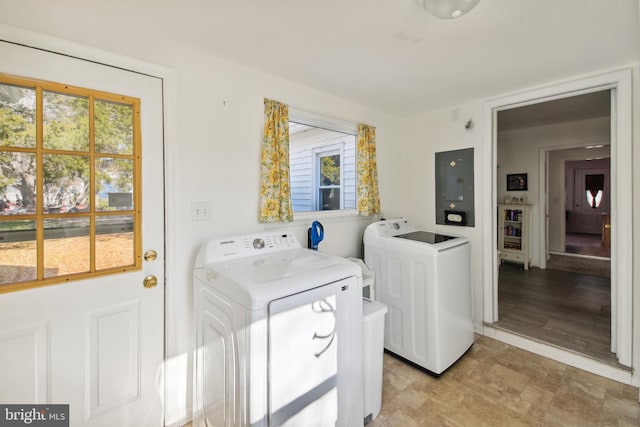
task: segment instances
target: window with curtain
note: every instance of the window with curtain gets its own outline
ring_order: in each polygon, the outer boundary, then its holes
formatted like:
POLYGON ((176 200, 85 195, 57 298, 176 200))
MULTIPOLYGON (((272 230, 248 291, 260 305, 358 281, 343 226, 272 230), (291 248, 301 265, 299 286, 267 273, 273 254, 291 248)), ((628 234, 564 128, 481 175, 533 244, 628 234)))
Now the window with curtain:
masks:
POLYGON ((359 125, 288 107, 275 101, 265 100, 265 130, 263 141, 260 222, 287 222, 294 218, 285 211, 288 205, 294 213, 325 211, 351 211, 366 215, 379 213, 379 204, 375 155, 375 128, 365 125, 359 125), (280 156, 286 150, 288 156, 280 156), (283 112, 286 107, 286 120, 283 112), (276 157, 279 163, 273 162, 276 157))

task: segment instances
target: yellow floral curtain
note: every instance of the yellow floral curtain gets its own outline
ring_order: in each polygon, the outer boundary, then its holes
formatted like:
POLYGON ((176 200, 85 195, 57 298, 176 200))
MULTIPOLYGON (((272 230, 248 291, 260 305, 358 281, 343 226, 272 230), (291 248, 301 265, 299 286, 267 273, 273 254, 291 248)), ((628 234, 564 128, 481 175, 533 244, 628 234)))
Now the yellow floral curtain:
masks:
POLYGON ((261 182, 259 219, 260 223, 284 222, 291 222, 293 218, 290 189, 289 172, 289 131, 288 106, 274 100, 264 99, 264 130, 261 160, 261 182))
POLYGON ((358 124, 357 149, 357 160, 356 164, 357 178, 357 183, 358 211, 360 215, 367 216, 380 213, 380 202, 379 198, 375 140, 376 140, 375 131, 375 127, 363 124, 358 124))

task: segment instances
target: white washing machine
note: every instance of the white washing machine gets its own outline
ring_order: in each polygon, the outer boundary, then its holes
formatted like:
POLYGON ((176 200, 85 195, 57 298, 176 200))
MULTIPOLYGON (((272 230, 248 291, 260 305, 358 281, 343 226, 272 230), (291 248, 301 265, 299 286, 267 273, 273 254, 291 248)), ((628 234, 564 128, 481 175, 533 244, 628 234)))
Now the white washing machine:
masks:
POLYGON ((196 329, 196 345, 194 387, 194 426, 330 426, 359 427, 363 425, 362 283, 361 270, 357 265, 345 259, 302 248, 295 236, 287 232, 269 232, 211 240, 202 246, 196 261, 194 272, 194 305, 196 329))
POLYGON ((465 353, 474 342, 470 274, 470 246, 467 238, 416 230, 415 226, 406 219, 382 220, 371 224, 364 231, 365 264, 375 273, 375 297, 389 307, 385 322, 384 345, 387 350, 436 374, 442 373, 465 353))

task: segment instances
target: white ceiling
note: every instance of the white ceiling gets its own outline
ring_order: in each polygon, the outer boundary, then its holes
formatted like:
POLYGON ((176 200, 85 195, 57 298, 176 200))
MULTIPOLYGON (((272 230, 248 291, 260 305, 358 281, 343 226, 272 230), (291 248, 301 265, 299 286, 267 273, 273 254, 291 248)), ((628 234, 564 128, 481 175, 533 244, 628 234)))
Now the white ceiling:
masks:
POLYGON ((181 45, 250 66, 392 114, 402 115, 452 106, 630 63, 640 58, 638 0, 484 0, 467 15, 457 20, 438 20, 422 9, 415 0, 57 0, 0 0, 0 22, 148 60, 158 61, 158 53, 168 45, 181 45))
POLYGON ((498 132, 544 125, 598 118, 611 117, 611 90, 602 90, 596 92, 579 95, 559 99, 501 111, 498 112, 498 132))

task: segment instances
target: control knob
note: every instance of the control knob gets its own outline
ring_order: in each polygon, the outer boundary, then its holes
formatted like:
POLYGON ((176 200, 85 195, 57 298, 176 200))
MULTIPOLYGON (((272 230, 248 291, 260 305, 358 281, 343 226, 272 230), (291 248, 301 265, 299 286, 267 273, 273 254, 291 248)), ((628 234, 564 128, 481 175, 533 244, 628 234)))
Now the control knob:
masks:
POLYGON ((259 238, 257 238, 253 240, 253 247, 256 249, 262 249, 265 247, 265 243, 263 239, 259 238))

